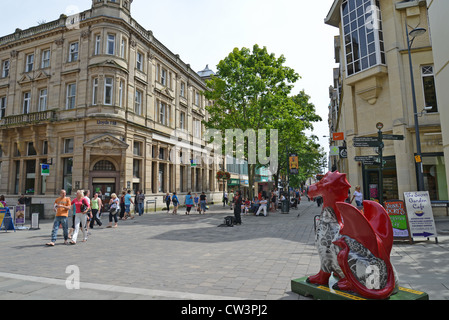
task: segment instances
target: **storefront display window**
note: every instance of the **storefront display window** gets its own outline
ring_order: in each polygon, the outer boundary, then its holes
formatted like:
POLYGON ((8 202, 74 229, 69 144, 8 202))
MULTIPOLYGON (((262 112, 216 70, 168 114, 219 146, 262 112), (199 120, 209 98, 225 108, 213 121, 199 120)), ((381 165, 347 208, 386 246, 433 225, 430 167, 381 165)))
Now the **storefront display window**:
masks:
POLYGON ((424 182, 425 190, 430 192, 429 193, 431 201, 444 200, 448 201, 448 190, 446 178, 444 158, 443 154, 438 154, 434 155, 423 155, 423 164, 424 182))
MULTIPOLYGON (((383 197, 384 201, 387 200, 399 199, 397 177, 396 164, 395 157, 385 157, 384 160, 385 161, 383 171, 383 197)), ((364 180, 363 185, 364 199, 368 200, 379 201, 379 174, 378 165, 364 165, 363 172, 364 180)))

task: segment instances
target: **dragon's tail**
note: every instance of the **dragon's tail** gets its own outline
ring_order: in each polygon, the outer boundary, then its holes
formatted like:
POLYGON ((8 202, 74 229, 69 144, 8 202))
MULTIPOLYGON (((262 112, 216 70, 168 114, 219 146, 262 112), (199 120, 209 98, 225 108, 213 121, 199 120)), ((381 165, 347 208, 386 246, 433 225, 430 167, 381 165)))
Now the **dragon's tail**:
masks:
POLYGON ((396 283, 395 278, 393 267, 389 260, 390 259, 384 260, 386 265, 388 277, 387 278, 387 282, 384 288, 380 289, 369 289, 365 286, 359 282, 359 281, 352 272, 349 267, 348 258, 350 249, 344 238, 341 238, 333 243, 341 248, 342 248, 337 257, 340 266, 345 276, 346 281, 350 284, 352 289, 357 293, 363 297, 370 299, 375 299, 379 300, 386 299, 393 294, 395 287, 396 283))

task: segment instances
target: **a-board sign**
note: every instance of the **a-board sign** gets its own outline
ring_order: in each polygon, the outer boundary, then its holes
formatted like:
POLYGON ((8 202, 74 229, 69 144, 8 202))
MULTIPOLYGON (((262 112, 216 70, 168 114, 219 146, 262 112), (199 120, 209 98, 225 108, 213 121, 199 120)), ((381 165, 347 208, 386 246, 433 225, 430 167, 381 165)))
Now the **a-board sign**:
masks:
POLYGON ((384 205, 385 209, 390 218, 392 224, 393 230, 393 235, 394 239, 399 240, 405 240, 407 239, 411 241, 411 238, 408 223, 407 213, 404 201, 400 200, 385 200, 384 205))
POLYGON ((15 229, 12 217, 10 211, 8 207, 2 207, 4 208, 0 208, 0 229, 10 230, 14 230, 15 232, 15 229))
POLYGON ((24 225, 25 223, 25 214, 26 206, 24 205, 16 205, 14 209, 15 215, 13 216, 15 216, 14 220, 16 225, 24 225))
POLYGON ((407 212, 410 230, 412 238, 419 237, 433 237, 437 238, 437 234, 435 224, 431 203, 428 191, 417 191, 415 192, 405 192, 404 196, 407 212))

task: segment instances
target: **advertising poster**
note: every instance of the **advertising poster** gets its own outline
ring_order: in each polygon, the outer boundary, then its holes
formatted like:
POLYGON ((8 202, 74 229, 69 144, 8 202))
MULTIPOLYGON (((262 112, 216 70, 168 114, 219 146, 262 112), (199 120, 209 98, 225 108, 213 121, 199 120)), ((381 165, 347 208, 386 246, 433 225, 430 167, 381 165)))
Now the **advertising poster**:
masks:
POLYGON ((25 223, 25 205, 17 205, 15 208, 15 225, 24 225, 25 223))
POLYGON ((430 199, 428 191, 422 191, 418 192, 405 192, 404 196, 407 212, 409 223, 410 230, 412 238, 419 237, 437 237, 433 213, 430 199))
POLYGON ((388 215, 389 215, 392 225, 393 229, 393 233, 394 239, 402 240, 411 238, 410 235, 408 224, 407 214, 405 206, 404 201, 400 200, 387 200, 384 202, 384 206, 388 215))
POLYGON ((0 226, 2 226, 4 218, 5 218, 6 210, 5 208, 0 208, 0 226))

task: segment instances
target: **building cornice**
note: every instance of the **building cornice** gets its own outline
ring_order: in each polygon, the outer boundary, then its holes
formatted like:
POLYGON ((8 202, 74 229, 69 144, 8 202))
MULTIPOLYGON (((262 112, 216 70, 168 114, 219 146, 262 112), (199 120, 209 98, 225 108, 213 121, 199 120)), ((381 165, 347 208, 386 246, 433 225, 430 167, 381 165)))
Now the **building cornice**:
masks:
MULTIPOLYGON (((135 20, 131 16, 128 22, 121 18, 103 15, 91 16, 92 10, 87 10, 79 14, 79 28, 93 25, 100 20, 103 22, 108 22, 113 21, 115 25, 118 23, 127 29, 131 36, 138 38, 148 46, 152 54, 156 53, 177 67, 178 71, 204 89, 206 88, 205 82, 195 71, 191 69, 190 65, 185 63, 181 60, 179 55, 172 52, 154 36, 152 31, 144 28, 135 20)), ((5 50, 9 50, 12 48, 17 47, 25 43, 52 36, 59 34, 63 34, 71 30, 67 25, 67 16, 61 14, 60 19, 24 30, 17 29, 15 33, 0 37, 0 51, 5 50)))
POLYGON ((327 16, 324 21, 325 23, 331 26, 337 27, 338 28, 340 24, 341 19, 340 18, 340 8, 342 0, 334 0, 334 2, 327 16))
POLYGON ((426 0, 410 0, 406 1, 397 2, 395 5, 395 6, 397 10, 401 10, 417 6, 426 6, 426 0))

